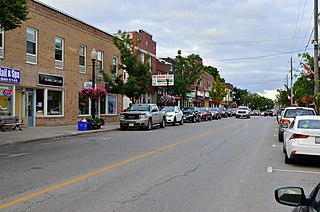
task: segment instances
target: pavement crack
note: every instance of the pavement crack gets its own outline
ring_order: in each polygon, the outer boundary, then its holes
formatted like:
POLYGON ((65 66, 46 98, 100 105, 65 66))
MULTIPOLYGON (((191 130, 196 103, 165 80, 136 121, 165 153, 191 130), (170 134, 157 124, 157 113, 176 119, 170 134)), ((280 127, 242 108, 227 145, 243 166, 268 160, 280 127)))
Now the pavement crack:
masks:
POLYGON ((52 194, 48 193, 46 193, 46 195, 50 196, 42 200, 34 202, 35 203, 30 202, 26 202, 26 203, 30 203, 31 204, 25 211, 25 212, 29 212, 35 205, 42 204, 50 200, 51 199, 55 198, 54 197, 52 194))
POLYGON ((112 211, 114 212, 117 211, 124 207, 126 204, 141 200, 144 196, 146 196, 149 192, 157 187, 161 186, 171 181, 181 177, 185 177, 189 174, 196 171, 201 165, 201 164, 193 162, 193 163, 195 166, 190 170, 185 171, 183 174, 179 174, 171 177, 168 179, 161 182, 159 182, 150 187, 143 191, 139 194, 134 195, 131 200, 122 201, 120 206, 116 209, 112 211))

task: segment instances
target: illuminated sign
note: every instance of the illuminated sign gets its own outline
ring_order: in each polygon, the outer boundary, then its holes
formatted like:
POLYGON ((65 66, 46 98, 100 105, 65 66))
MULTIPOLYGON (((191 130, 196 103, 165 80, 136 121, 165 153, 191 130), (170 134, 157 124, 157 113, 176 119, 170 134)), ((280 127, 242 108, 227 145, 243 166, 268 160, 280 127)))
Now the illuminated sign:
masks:
POLYGON ((10 90, 6 89, 3 91, 4 96, 11 97, 13 94, 14 93, 10 90))

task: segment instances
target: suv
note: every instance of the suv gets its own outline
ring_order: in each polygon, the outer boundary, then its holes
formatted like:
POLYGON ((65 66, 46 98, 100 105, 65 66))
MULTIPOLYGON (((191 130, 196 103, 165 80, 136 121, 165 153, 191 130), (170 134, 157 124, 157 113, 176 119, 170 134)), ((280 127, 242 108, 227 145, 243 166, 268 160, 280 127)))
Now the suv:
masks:
POLYGON ((236 111, 236 118, 244 117, 249 118, 250 118, 250 109, 246 106, 240 106, 236 111))
POLYGON ((303 107, 288 107, 283 110, 279 123, 278 136, 278 138, 279 142, 283 142, 283 135, 285 130, 292 122, 295 118, 296 116, 307 115, 316 115, 316 113, 314 109, 313 108, 303 107))

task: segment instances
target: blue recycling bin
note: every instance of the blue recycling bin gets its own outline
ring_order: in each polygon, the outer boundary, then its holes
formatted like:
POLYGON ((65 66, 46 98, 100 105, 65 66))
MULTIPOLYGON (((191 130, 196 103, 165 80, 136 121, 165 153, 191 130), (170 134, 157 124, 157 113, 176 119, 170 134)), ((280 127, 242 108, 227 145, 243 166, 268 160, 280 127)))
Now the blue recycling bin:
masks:
POLYGON ((78 124, 78 131, 86 131, 88 126, 88 122, 83 122, 79 121, 78 124))

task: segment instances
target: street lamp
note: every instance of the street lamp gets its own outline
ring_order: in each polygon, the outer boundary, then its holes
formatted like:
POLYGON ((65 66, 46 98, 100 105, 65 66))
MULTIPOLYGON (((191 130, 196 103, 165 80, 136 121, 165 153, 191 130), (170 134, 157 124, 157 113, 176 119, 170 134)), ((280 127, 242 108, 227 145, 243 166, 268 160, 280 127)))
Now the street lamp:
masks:
POLYGON ((168 95, 168 91, 169 81, 170 74, 168 72, 166 75, 167 88, 166 86, 166 95, 168 95))
MULTIPOLYGON (((92 67, 92 86, 94 90, 95 88, 95 61, 97 58, 97 53, 94 47, 91 53, 92 67)), ((96 114, 95 105, 95 98, 92 97, 91 100, 91 113, 93 120, 95 117, 95 112, 96 114)))

